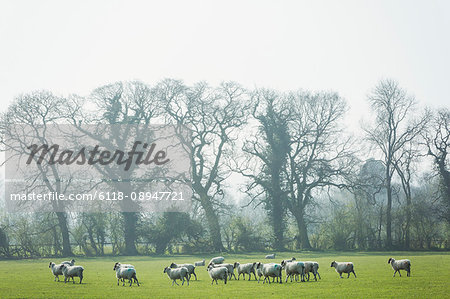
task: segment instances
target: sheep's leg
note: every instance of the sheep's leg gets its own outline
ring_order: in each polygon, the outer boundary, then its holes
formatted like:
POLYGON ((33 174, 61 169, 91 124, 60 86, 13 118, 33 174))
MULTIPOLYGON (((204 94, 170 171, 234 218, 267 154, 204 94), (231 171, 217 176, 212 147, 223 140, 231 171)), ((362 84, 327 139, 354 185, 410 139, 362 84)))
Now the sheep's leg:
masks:
POLYGON ((398 272, 400 277, 401 277, 401 272, 399 268, 398 272))
POLYGON ((340 274, 340 278, 344 278, 342 276, 342 273, 338 273, 340 274))
POLYGON ((124 277, 122 280, 123 284, 124 287, 125 281, 124 277))
POLYGON ((255 278, 255 282, 257 280, 256 275, 256 274, 257 273, 253 272, 255 278))
POLYGON ((348 279, 351 273, 350 271, 348 274, 348 278, 347 276, 348 279))
POLYGON ((195 276, 195 280, 197 280, 197 277, 195 271, 193 271, 193 275, 195 276))
POLYGON ((352 272, 353 273, 355 278, 356 278, 356 275, 353 269, 352 272))
POLYGON ((82 283, 83 277, 81 274, 80 279, 80 285, 82 283))
POLYGON ((319 278, 320 280, 321 278, 319 272, 317 272, 317 274, 319 278))
POLYGON ((393 277, 395 277, 397 270, 395 270, 394 273, 393 277))
POLYGON ((216 278, 216 285, 218 285, 218 282, 216 278))
POLYGON ((187 284, 189 287, 189 283, 190 279, 187 279, 187 284))
MULTIPOLYGON (((182 286, 183 286, 185 281, 184 277, 182 277, 182 286)), ((186 276, 189 277, 189 275, 186 276)))

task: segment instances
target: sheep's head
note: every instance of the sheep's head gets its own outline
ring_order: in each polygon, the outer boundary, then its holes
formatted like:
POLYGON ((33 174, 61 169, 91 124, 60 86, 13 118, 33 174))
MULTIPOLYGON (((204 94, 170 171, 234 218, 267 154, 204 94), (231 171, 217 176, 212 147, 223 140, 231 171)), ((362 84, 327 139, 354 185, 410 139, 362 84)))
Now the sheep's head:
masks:
POLYGON ((235 268, 236 268, 241 264, 239 262, 235 262, 233 266, 235 268))
POLYGON ((52 268, 52 264, 53 265, 55 264, 52 262, 49 263, 49 268, 52 268))
POLYGON ((291 260, 294 261, 297 259, 294 257, 293 256, 291 260))
POLYGON ((388 264, 392 263, 390 262, 395 260, 393 258, 389 258, 388 263, 388 264))
POLYGON ((73 258, 71 261, 72 264, 75 264, 75 260, 73 258))
POLYGON ((257 262, 256 265, 256 269, 258 269, 262 268, 262 264, 263 265, 261 262, 257 262))
POLYGON ((166 273, 170 271, 170 267, 165 267, 164 271, 162 272, 165 273, 166 273))
POLYGON ((116 262, 113 269, 114 271, 120 267, 120 263, 118 262, 116 262))
POLYGON ((170 268, 177 268, 178 267, 177 264, 173 263, 171 263, 170 268))
POLYGON ((62 264, 61 266, 61 270, 64 271, 65 271, 66 268, 67 270, 68 265, 66 264, 62 264))
POLYGON ((336 261, 334 261, 331 263, 331 267, 335 267, 337 265, 336 261))

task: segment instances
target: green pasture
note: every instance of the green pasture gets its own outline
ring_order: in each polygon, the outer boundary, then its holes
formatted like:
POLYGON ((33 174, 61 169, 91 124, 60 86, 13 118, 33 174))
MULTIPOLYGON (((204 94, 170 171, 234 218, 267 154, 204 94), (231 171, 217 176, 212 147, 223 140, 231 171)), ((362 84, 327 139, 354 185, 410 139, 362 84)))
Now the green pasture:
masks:
MULTIPOLYGON (((337 297, 368 298, 393 297, 402 298, 406 297, 429 298, 435 297, 450 298, 450 253, 426 252, 361 253, 347 252, 329 252, 287 253, 278 253, 275 262, 295 256, 299 260, 313 260, 319 262, 322 280, 299 283, 284 283, 285 276, 283 272, 283 284, 265 284, 254 281, 232 280, 225 285, 221 280, 218 285, 212 285, 205 267, 196 267, 198 281, 192 280, 189 286, 171 286, 171 282, 163 270, 170 262, 185 263, 193 263, 204 258, 208 261, 213 255, 197 256, 177 255, 170 257, 135 256, 131 257, 105 257, 87 258, 75 257, 76 264, 84 267, 84 279, 82 284, 63 283, 63 276, 60 282, 53 282, 54 278, 48 266, 50 261, 58 262, 72 258, 16 260, 12 261, 0 261, 0 298, 150 298, 164 297, 179 298, 270 298, 275 297, 292 298, 307 297, 324 298, 337 297), (116 261, 134 264, 141 286, 118 286, 113 266, 116 261), (398 259, 407 258, 411 260, 412 268, 412 277, 406 277, 406 273, 402 272, 402 277, 392 277, 393 271, 387 261, 390 256, 398 259), (352 277, 340 279, 338 275, 330 265, 333 260, 354 262, 357 278, 352 277)), ((257 261, 270 262, 274 260, 264 260, 264 253, 252 254, 222 254, 230 264, 236 261, 241 263, 257 261)))

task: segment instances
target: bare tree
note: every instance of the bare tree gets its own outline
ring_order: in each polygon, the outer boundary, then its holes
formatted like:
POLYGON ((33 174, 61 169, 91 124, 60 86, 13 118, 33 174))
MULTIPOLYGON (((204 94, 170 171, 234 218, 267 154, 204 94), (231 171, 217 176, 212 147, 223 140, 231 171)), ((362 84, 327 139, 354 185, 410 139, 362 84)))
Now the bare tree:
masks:
POLYGON ((223 83, 217 88, 211 88, 205 83, 199 83, 191 87, 185 86, 182 82, 174 80, 165 80, 157 86, 159 98, 164 101, 168 116, 167 121, 188 127, 192 133, 191 140, 186 140, 185 145, 191 153, 192 181, 192 187, 194 191, 194 200, 199 203, 205 213, 213 249, 220 252, 224 249, 222 241, 219 218, 219 209, 224 206, 223 201, 223 183, 230 173, 225 163, 226 158, 232 154, 234 142, 240 129, 246 121, 247 117, 248 105, 245 92, 237 83, 223 83))
MULTIPOLYGON (((1 117, 0 124, 2 150, 8 150, 18 156, 27 156, 31 152, 28 148, 29 144, 29 140, 38 140, 44 144, 51 144, 46 128, 52 125, 64 123, 64 120, 67 116, 67 109, 68 104, 66 99, 55 96, 49 92, 45 91, 39 91, 19 96, 1 117), (33 130, 29 131, 22 130, 23 125, 29 126, 33 130)), ((58 179, 60 174, 57 167, 46 159, 42 164, 37 166, 37 171, 32 173, 28 173, 26 178, 26 188, 29 190, 45 190, 48 192, 64 193, 70 185, 70 181, 58 179)), ((58 201, 50 201, 57 217, 61 233, 63 250, 62 252, 64 256, 68 256, 72 255, 70 243, 68 223, 66 213, 61 211, 58 201)))
POLYGON ((367 140, 376 148, 381 152, 383 162, 385 166, 385 184, 387 195, 386 218, 386 248, 392 248, 392 219, 391 215, 393 194, 392 193, 392 180, 395 170, 396 162, 405 146, 419 134, 423 128, 423 124, 418 123, 408 122, 408 116, 412 114, 416 103, 415 99, 407 94, 405 90, 401 88, 395 80, 381 80, 369 96, 368 100, 376 116, 375 123, 371 126, 367 126, 363 128, 366 134, 367 140))
POLYGON ((358 162, 355 157, 352 148, 352 138, 344 136, 342 128, 340 124, 346 109, 345 101, 335 93, 324 92, 314 93, 301 92, 290 95, 291 118, 289 128, 290 139, 286 174, 288 195, 287 200, 287 207, 296 220, 299 232, 299 240, 302 248, 307 249, 311 248, 307 231, 307 209, 314 201, 315 193, 332 187, 343 188, 347 186, 346 179, 352 172, 353 168, 358 162))
POLYGON ((427 154, 433 158, 433 159, 441 180, 441 185, 444 209, 442 214, 447 223, 450 223, 450 173, 448 169, 448 158, 447 154, 450 135, 450 111, 447 109, 440 109, 435 115, 428 130, 424 135, 428 150, 427 154))

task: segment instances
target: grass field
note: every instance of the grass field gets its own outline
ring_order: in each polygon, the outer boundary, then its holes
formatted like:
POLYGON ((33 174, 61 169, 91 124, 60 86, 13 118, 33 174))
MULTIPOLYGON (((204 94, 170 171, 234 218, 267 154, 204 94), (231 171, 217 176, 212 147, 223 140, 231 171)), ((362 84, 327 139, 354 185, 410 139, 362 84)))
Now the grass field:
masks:
MULTIPOLYGON (((225 286, 221 280, 218 285, 213 285, 204 266, 196 269, 198 281, 191 281, 190 286, 171 286, 171 282, 162 269, 173 261, 180 263, 192 263, 198 260, 211 258, 213 256, 187 256, 179 255, 172 257, 151 257, 147 256, 127 257, 76 258, 76 264, 84 267, 84 279, 82 284, 55 282, 48 265, 51 259, 43 259, 8 261, 0 261, 0 298, 57 298, 136 298, 140 297, 205 298, 222 297, 226 298, 309 297, 330 298, 328 297, 376 298, 385 297, 450 298, 450 253, 423 252, 367 253, 332 252, 327 253, 278 253, 276 262, 295 256, 299 260, 316 260, 320 265, 321 280, 302 283, 264 284, 253 281, 231 280, 225 286), (117 286, 113 266, 116 261, 135 264, 141 286, 117 286), (392 278, 393 271, 387 261, 390 256, 397 258, 409 258, 412 264, 411 277, 406 277, 406 273, 392 278), (356 279, 353 277, 341 279, 330 265, 333 260, 340 261, 352 261, 355 265, 356 279)), ((262 253, 241 255, 224 255, 227 262, 238 262, 264 261, 262 253)), ((56 263, 64 259, 56 259, 56 263)))

